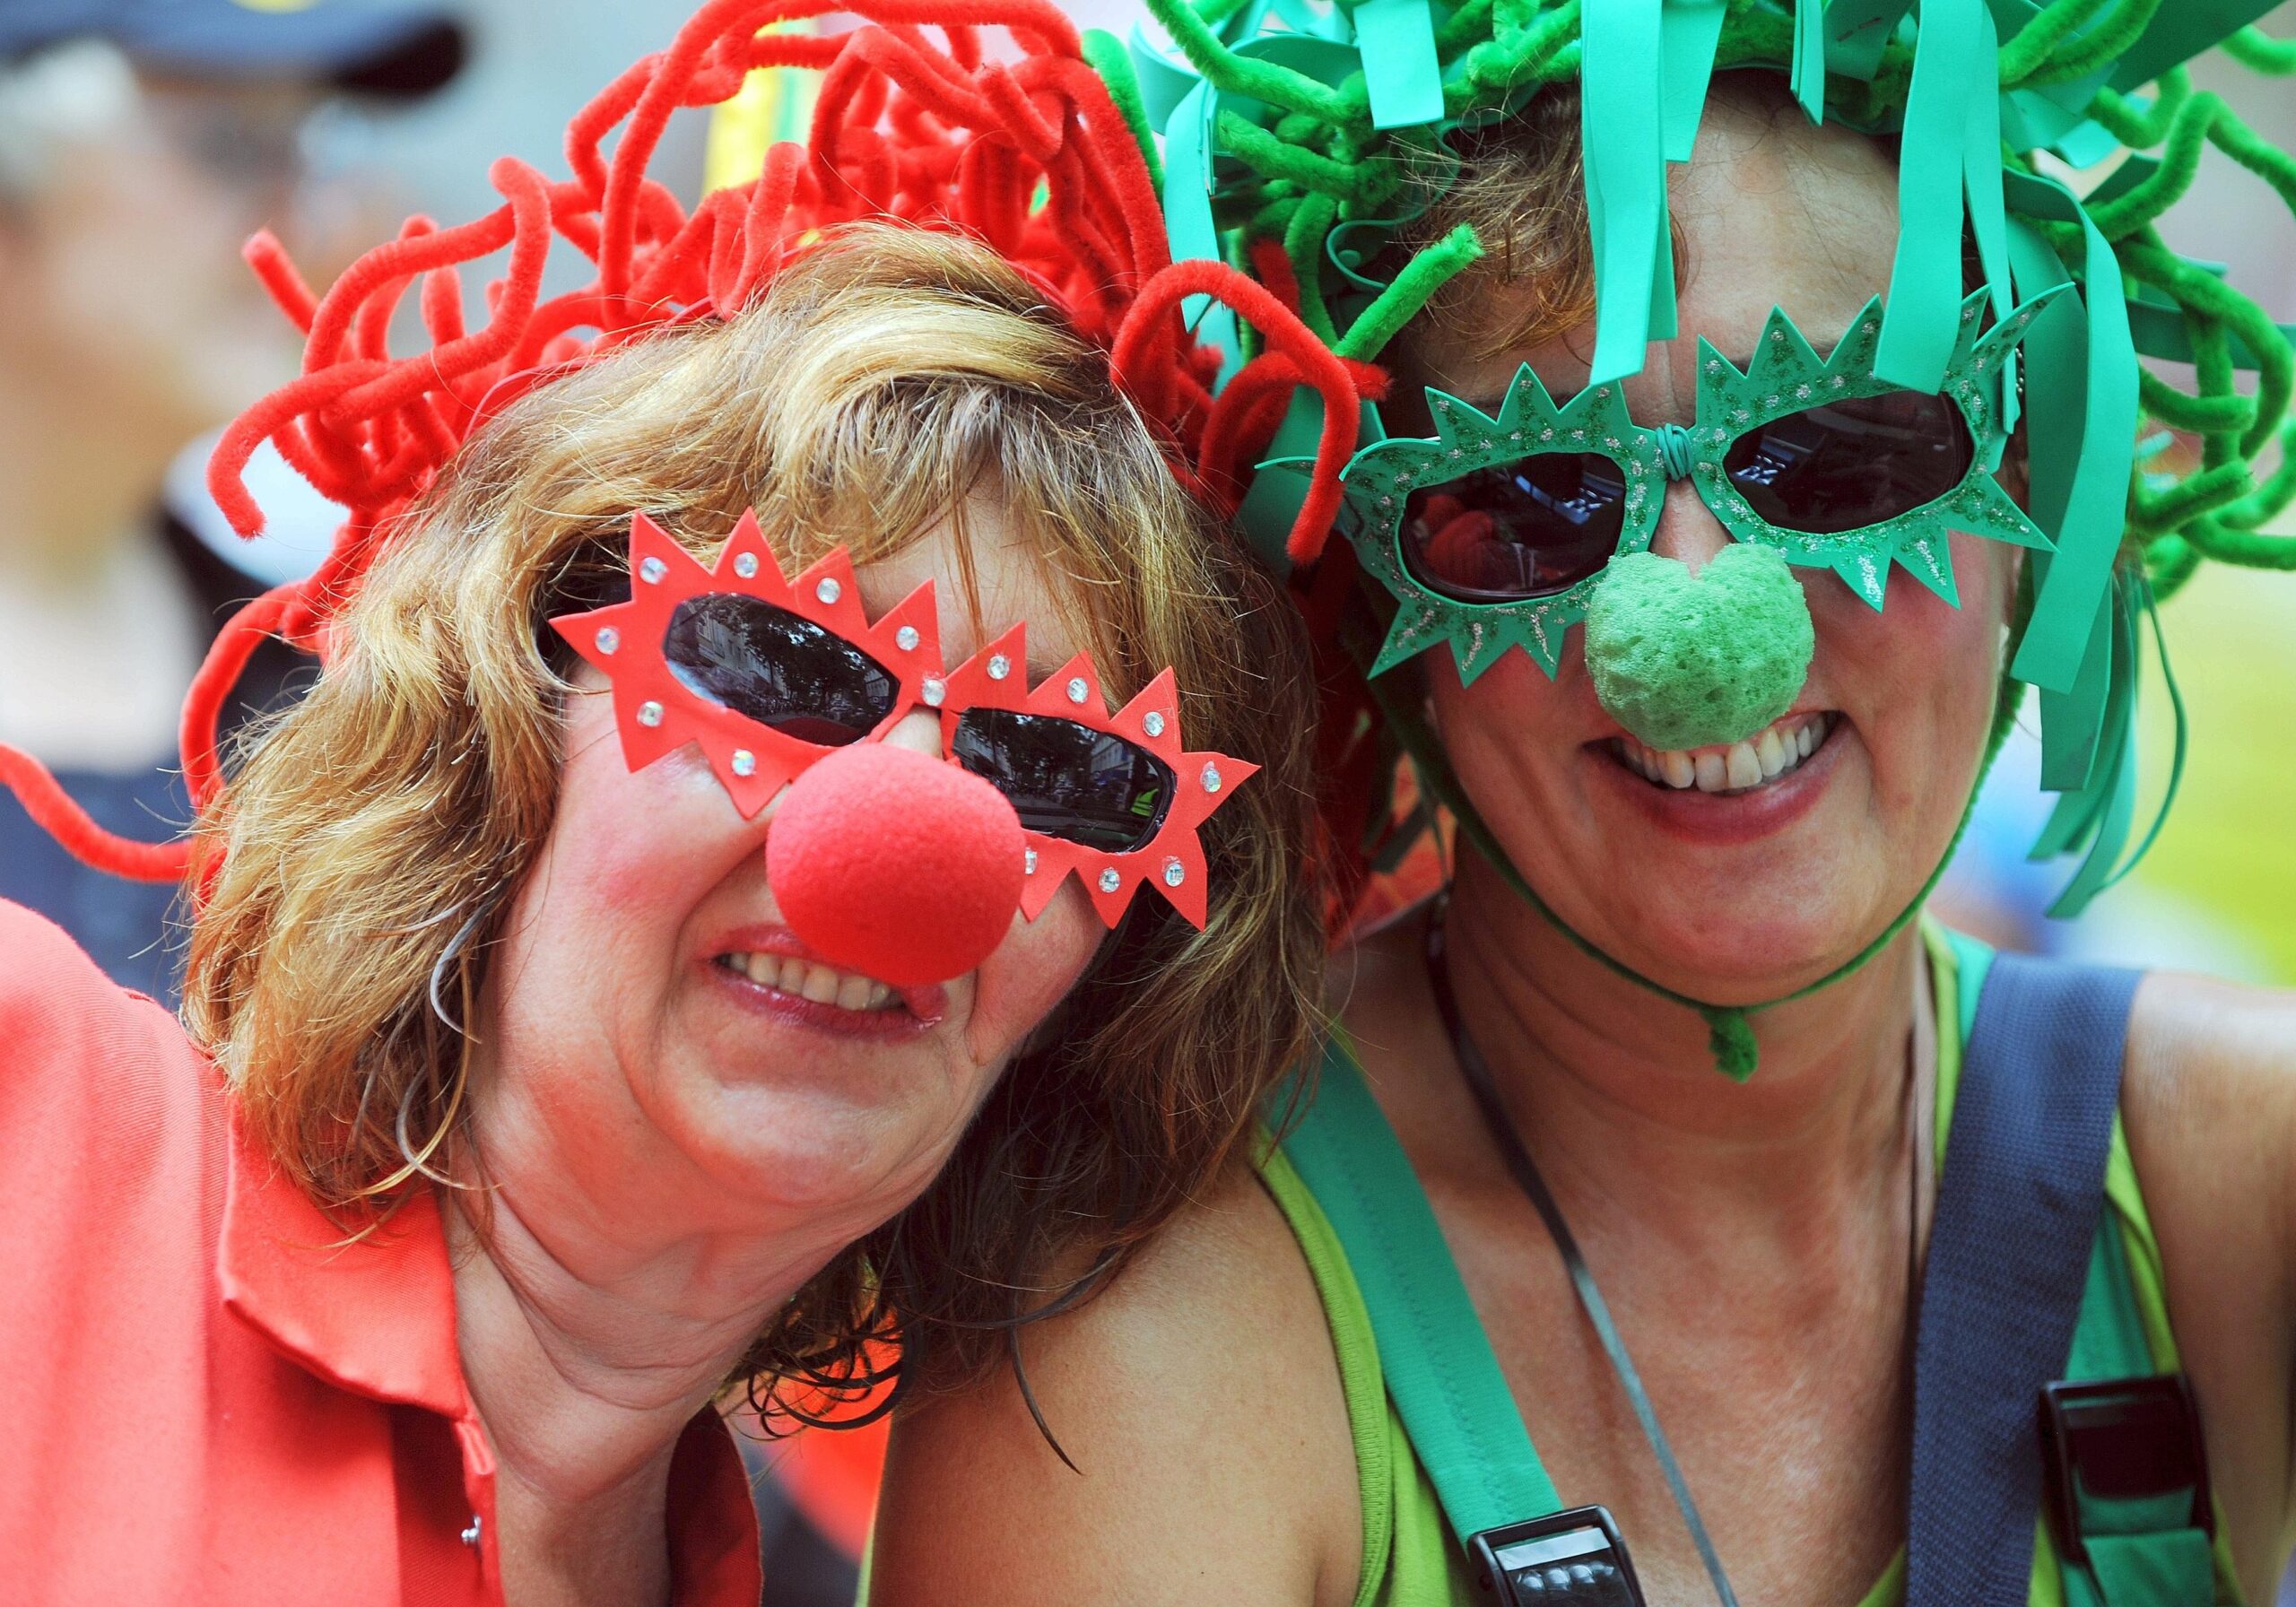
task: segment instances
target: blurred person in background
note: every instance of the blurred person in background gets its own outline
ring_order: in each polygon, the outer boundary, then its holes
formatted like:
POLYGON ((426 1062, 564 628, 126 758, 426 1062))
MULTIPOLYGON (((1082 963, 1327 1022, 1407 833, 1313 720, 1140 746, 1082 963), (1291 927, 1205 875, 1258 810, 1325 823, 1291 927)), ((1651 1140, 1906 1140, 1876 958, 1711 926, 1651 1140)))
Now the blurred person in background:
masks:
MULTIPOLYGON (((325 265, 331 254, 311 203, 357 195, 315 196, 305 182, 304 132, 314 112, 342 97, 399 104, 432 93, 454 77, 465 58, 465 29, 448 13, 394 0, 335 0, 299 11, 259 10, 227 0, 0 0, 0 473, 10 491, 0 522, 0 735, 53 766, 71 793, 112 830, 140 834, 189 814, 172 769, 177 707, 225 608, 288 578, 275 552, 220 554, 194 537, 200 508, 162 493, 171 463, 188 442, 293 373, 298 350, 239 256, 239 243, 266 225, 294 238, 304 260, 325 265)), ((64 924, 116 979, 167 1000, 176 996, 177 956, 163 940, 170 890, 96 876, 59 852, 11 799, 0 798, 0 892, 64 924)), ((243 708, 282 697, 296 656, 272 648, 242 684, 243 708)), ((315 549, 331 534, 335 510, 317 504, 315 549)))
MULTIPOLYGON (((0 737, 42 758, 102 826, 144 837, 190 817, 175 758, 177 707, 221 620, 237 604, 315 566, 343 517, 266 446, 247 474, 271 526, 252 542, 233 534, 204 490, 204 465, 221 423, 295 372, 300 347, 240 256, 241 244, 262 227, 279 232, 319 287, 378 230, 401 184, 436 207, 446 198, 413 122, 387 117, 462 83, 472 40, 514 34, 529 19, 505 4, 331 0, 293 10, 218 0, 0 0, 0 469, 12 493, 0 520, 0 737), (314 172, 314 136, 347 132, 326 117, 347 110, 378 135, 344 173, 314 172)), ((183 956, 168 924, 175 889, 100 875, 65 854, 0 787, 0 896, 54 918, 117 981, 172 1004, 183 956)), ((841 1442, 818 1450, 744 1438, 773 1607, 830 1607, 852 1601, 871 1492, 839 1475, 841 1442)), ((515 61, 453 123, 528 126, 546 150, 562 117, 515 61)), ((279 703, 309 679, 309 660, 267 642, 241 682, 230 719, 279 703)))

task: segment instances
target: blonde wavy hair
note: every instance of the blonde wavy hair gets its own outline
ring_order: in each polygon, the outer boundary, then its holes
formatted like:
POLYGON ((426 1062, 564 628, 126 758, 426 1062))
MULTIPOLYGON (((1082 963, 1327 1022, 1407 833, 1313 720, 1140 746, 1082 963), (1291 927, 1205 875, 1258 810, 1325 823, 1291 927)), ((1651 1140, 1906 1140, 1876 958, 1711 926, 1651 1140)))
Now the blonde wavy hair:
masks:
POLYGON ((1024 279, 986 248, 952 235, 874 225, 839 233, 787 268, 743 316, 646 338, 523 397, 476 436, 399 526, 337 628, 327 667, 305 700, 245 745, 222 796, 197 825, 214 878, 192 923, 185 1019, 226 1074, 249 1134, 311 1197, 349 1223, 374 1224, 413 1191, 474 1177, 465 1038, 499 922, 552 822, 570 663, 543 621, 626 588, 626 524, 642 509, 705 558, 751 506, 791 572, 841 543, 860 564, 893 554, 944 517, 958 524, 969 496, 995 495, 1113 697, 1127 698, 1166 665, 1176 669, 1190 744, 1251 757, 1265 770, 1206 827, 1211 910, 1201 933, 1144 897, 1065 1003, 1057 1029, 1006 1071, 939 1179, 904 1212, 848 1248, 801 1290, 743 1363, 754 1398, 781 1410, 870 1383, 896 1336, 904 1382, 939 1390, 977 1381, 1029 1313, 1086 1291, 1219 1168, 1311 1035, 1323 955, 1309 864, 1309 680, 1286 601, 1178 488, 1147 424, 1111 383, 1106 355, 1078 338, 1024 279))

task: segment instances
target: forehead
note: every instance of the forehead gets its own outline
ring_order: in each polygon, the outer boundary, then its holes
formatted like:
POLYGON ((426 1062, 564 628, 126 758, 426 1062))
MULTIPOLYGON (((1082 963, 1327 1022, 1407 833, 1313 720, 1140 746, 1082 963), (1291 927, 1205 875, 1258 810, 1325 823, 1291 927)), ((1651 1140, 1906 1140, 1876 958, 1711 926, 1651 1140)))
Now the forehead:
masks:
POLYGON ((1792 107, 1748 106, 1726 98, 1713 108, 1692 161, 1676 171, 1669 190, 1686 257, 1678 308, 1679 328, 1742 359, 1750 352, 1771 308, 1782 307, 1808 336, 1830 345, 1869 299, 1886 289, 1898 236, 1895 162, 1870 138, 1837 126, 1813 127, 1792 107))
POLYGON ((953 665, 1015 624, 1026 624, 1027 661, 1032 678, 1044 676, 1066 663, 1083 645, 1073 625, 1074 600, 1055 596, 1042 555, 1021 531, 1000 496, 983 491, 968 499, 961 515, 943 517, 894 550, 856 567, 865 605, 874 621, 929 579, 933 583, 943 657, 953 665))
MULTIPOLYGON (((1828 349, 1872 297, 1886 290, 1897 240, 1896 168, 1892 156, 1872 139, 1838 126, 1813 127, 1788 100, 1719 91, 1710 99, 1693 159, 1670 169, 1669 198, 1680 262, 1676 338, 1651 344, 1644 370, 1626 383, 1628 404, 1651 421, 1690 415, 1700 338, 1743 363, 1772 308, 1781 307, 1821 352, 1828 349)), ((1503 328, 1529 288, 1493 283, 1447 328, 1430 328, 1411 353, 1426 383, 1480 404, 1498 402, 1518 365, 1527 362, 1560 397, 1583 386, 1593 348, 1592 322, 1535 344, 1492 352, 1477 330, 1503 328)))

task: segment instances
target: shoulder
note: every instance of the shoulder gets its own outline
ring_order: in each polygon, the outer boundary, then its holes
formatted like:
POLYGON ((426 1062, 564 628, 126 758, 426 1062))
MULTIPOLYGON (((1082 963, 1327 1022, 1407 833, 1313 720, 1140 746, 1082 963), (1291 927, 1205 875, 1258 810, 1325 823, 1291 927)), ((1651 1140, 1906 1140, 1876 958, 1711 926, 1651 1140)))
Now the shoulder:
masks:
POLYGON ((85 1028, 117 1025, 138 1014, 138 1003, 158 1012, 149 1000, 114 983, 68 934, 49 919, 17 903, 0 898, 0 1054, 15 1054, 47 1045, 64 1046, 78 1039, 85 1028))
POLYGON ((2244 1199, 2225 1203, 2252 1224, 2266 1188, 2283 1204, 2291 1203, 2296 1174, 2296 993, 2254 987, 2184 974, 2150 973, 2140 985, 2131 1010, 2122 1102, 2134 1156, 2147 1175, 2165 1170, 2170 1181, 2198 1169, 2238 1188, 2244 1199))
POLYGON ((1246 1601, 1304 1607, 1352 1599, 1360 1555, 1361 1516, 1353 1446, 1335 1360, 1315 1283, 1283 1218, 1249 1169, 1238 1165, 1149 1244, 1107 1291, 1073 1315, 1023 1331, 1027 1376, 1048 1425, 1075 1467, 1066 1468, 1038 1432, 1009 1373, 970 1395, 923 1403, 896 1424, 871 1566, 876 1598, 902 1603, 1246 1601))
POLYGON ((2129 1145, 2160 1250, 2169 1311, 2184 1364, 2201 1399, 2212 1460, 2238 1551, 2262 1555, 2291 1511, 2290 1384, 2296 1336, 2296 995, 2166 972, 2146 977, 2132 1007, 2121 1108, 2129 1145))
POLYGON ((91 1165, 135 1177, 149 1171, 159 1151, 206 1125, 207 1064, 171 1015, 155 1003, 111 981, 64 931, 39 915, 0 899, 0 1161, 17 1182, 44 1175, 85 1177, 91 1165))
POLYGON ((58 925, 31 909, 6 899, 0 899, 0 1012, 7 1012, 11 1019, 20 1015, 42 995, 59 989, 68 992, 90 991, 95 983, 111 986, 83 949, 58 925))

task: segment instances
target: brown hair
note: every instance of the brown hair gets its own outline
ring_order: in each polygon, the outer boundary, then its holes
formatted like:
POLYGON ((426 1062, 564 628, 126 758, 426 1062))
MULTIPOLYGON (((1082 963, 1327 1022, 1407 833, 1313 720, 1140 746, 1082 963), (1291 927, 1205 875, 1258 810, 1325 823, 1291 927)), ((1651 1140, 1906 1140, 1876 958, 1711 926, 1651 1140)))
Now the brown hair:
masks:
POLYGON ((628 515, 642 509, 706 555, 751 506, 787 568, 846 543, 860 564, 891 554, 946 516, 959 526, 968 495, 996 494, 1039 561, 1063 619, 1121 699, 1168 665, 1176 669, 1189 745, 1238 753, 1266 767, 1205 829, 1211 911, 1201 933, 1144 895, 1063 1006, 1057 1029, 1006 1070, 942 1175, 909 1209, 849 1247, 798 1291, 740 1370, 775 1403, 866 1377, 874 1342, 900 1333, 908 1380, 944 1388, 976 1380, 1000 1353, 1016 1316, 1076 1285, 1075 1269, 1112 1266, 1211 1177, 1249 1126, 1264 1090, 1303 1051, 1314 1019, 1322 952, 1308 864, 1307 685, 1292 611, 1176 484, 1146 424, 1109 380, 1108 362, 1002 259, 958 236, 873 225, 839 233, 786 269, 744 315, 643 339, 520 400, 471 440, 400 524, 337 628, 329 665, 307 699, 254 743, 199 830, 222 865, 194 924, 185 1015, 225 1071, 252 1134, 323 1206, 373 1222, 412 1191, 470 1171, 465 1043, 443 1017, 468 1020, 496 925, 552 823, 569 663, 545 641, 547 616, 602 598, 623 574, 628 515))
POLYGON ((1579 90, 1574 83, 1545 85, 1518 111, 1483 126, 1460 126, 1447 139, 1449 157, 1423 176, 1432 191, 1428 208, 1400 233, 1397 245, 1413 254, 1440 239, 1463 222, 1472 228, 1484 255, 1439 290, 1414 322, 1465 337, 1478 360, 1534 345, 1593 318, 1596 278, 1585 196, 1579 90), (1522 302, 1503 319, 1490 319, 1486 297, 1494 283, 1515 288, 1522 302))

